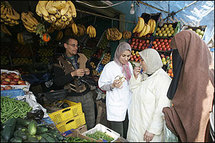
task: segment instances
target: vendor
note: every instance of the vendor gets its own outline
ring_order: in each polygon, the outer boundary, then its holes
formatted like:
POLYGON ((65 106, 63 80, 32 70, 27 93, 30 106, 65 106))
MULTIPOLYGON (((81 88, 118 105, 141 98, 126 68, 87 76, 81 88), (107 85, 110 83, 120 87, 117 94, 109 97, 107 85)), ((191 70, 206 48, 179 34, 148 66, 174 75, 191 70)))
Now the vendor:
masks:
POLYGON ((83 76, 90 75, 90 66, 87 61, 87 57, 84 54, 78 53, 78 40, 74 37, 65 37, 63 40, 63 44, 66 51, 65 53, 60 56, 57 60, 57 63, 54 64, 54 83, 59 87, 68 90, 68 94, 66 98, 68 100, 75 102, 81 102, 86 121, 87 127, 89 129, 93 128, 95 124, 95 110, 94 105, 93 94, 91 91, 89 86, 81 80, 83 76))

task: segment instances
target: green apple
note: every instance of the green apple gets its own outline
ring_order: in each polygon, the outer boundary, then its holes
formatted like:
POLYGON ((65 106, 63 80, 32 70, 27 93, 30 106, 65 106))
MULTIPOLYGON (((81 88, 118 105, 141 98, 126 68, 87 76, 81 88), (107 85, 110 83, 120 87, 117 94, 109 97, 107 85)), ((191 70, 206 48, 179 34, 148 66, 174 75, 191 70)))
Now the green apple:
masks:
POLYGON ((203 37, 204 34, 204 31, 200 31, 200 33, 203 37))
POLYGON ((167 24, 164 24, 163 28, 164 26, 164 28, 168 27, 167 24))
POLYGON ((160 32, 159 36, 163 36, 162 32, 161 34, 160 32))
POLYGON ((172 24, 169 24, 168 27, 171 28, 172 26, 172 24))
POLYGON ((195 32, 199 34, 201 31, 200 29, 196 29, 196 31, 195 32))

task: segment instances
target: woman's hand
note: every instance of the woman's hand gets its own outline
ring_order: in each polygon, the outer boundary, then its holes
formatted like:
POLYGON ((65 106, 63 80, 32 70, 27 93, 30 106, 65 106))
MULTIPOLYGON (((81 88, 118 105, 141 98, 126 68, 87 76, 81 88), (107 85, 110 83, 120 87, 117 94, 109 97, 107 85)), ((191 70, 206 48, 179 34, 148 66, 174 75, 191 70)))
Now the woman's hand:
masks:
POLYGON ((147 129, 144 135, 144 140, 147 142, 149 142, 153 139, 154 135, 155 134, 148 132, 147 129))
POLYGON ((120 88, 123 83, 122 81, 117 79, 116 81, 115 79, 112 85, 113 89, 114 88, 117 87, 115 88, 120 88))
POLYGON ((136 77, 136 80, 141 70, 141 67, 139 66, 135 66, 133 71, 135 79, 136 77))

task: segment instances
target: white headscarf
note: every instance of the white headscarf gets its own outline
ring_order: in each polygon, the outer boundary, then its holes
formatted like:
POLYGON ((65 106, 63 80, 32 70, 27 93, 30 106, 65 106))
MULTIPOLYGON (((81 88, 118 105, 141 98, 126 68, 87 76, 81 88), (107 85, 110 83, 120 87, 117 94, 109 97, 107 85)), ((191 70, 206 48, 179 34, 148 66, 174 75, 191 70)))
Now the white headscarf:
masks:
POLYGON ((163 64, 161 60, 161 58, 159 54, 156 50, 149 48, 144 50, 140 52, 139 53, 139 54, 141 57, 145 62, 147 67, 146 68, 146 74, 152 74, 158 70, 158 69, 162 68, 163 64))

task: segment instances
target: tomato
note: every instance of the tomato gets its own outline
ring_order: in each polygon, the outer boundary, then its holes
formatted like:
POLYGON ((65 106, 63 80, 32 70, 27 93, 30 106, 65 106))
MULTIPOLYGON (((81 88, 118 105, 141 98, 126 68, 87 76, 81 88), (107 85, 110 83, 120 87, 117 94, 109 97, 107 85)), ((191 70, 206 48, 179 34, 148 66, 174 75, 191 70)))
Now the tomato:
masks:
POLYGON ((46 42, 50 41, 51 38, 49 34, 45 33, 44 35, 43 33, 43 41, 46 42))

